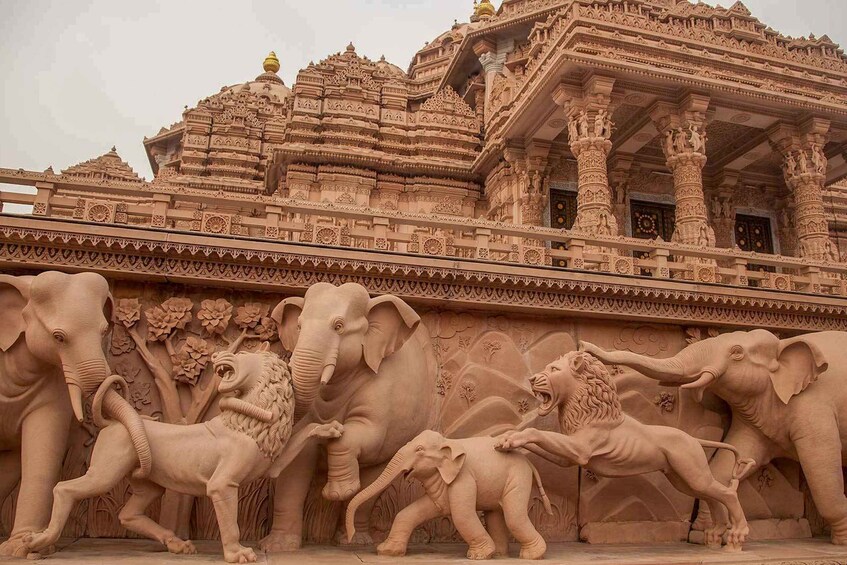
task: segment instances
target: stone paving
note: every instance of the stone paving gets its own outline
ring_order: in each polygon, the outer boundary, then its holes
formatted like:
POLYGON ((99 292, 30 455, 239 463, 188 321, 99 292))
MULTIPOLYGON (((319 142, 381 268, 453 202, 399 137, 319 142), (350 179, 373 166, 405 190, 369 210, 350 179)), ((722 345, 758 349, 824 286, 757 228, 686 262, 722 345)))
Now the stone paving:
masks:
MULTIPOLYGON (((701 546, 686 544, 626 545, 594 545, 578 543, 550 544, 545 562, 566 565, 754 565, 763 564, 786 565, 847 565, 847 547, 832 546, 826 539, 806 540, 767 542, 749 542, 742 553, 710 550, 701 546)), ((76 541, 63 539, 59 552, 42 560, 43 565, 90 565, 95 563, 113 565, 192 565, 210 563, 223 563, 220 545, 216 542, 197 542, 199 554, 192 556, 174 556, 163 552, 157 544, 143 540, 121 540, 81 539, 76 541)), ((373 548, 349 550, 334 547, 308 546, 299 552, 273 555, 258 554, 258 562, 273 565, 351 565, 396 563, 401 559, 377 556, 373 548)), ((414 546, 402 561, 411 565, 438 565, 461 562, 470 563, 465 557, 465 548, 459 544, 414 546)), ((21 563, 20 560, 0 560, 3 563, 21 563)), ((531 563, 511 558, 510 563, 531 563)), ((517 555, 517 545, 512 545, 512 555, 517 555)))

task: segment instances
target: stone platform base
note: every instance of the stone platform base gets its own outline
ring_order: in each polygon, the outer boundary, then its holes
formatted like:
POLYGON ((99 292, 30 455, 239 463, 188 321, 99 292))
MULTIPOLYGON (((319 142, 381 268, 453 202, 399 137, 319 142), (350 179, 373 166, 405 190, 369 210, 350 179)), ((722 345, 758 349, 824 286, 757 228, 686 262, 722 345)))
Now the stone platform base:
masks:
MULTIPOLYGON (((825 538, 814 539, 771 542, 750 542, 741 553, 710 550, 704 547, 683 543, 647 545, 595 545, 580 543, 550 544, 545 563, 568 565, 760 565, 847 565, 847 547, 832 546, 825 538)), ((173 565, 224 564, 220 544, 215 542, 200 542, 196 544, 200 553, 193 556, 174 556, 161 551, 157 544, 142 540, 118 540, 83 539, 75 541, 66 540, 61 544, 59 552, 43 559, 40 563, 46 565, 173 565)), ((408 563, 412 565, 439 565, 459 562, 472 563, 465 559, 465 547, 456 544, 415 546, 411 549, 408 556, 402 559, 377 556, 373 548, 352 551, 331 547, 308 546, 299 552, 287 554, 259 554, 259 563, 275 565, 347 565, 408 563)), ((514 559, 507 561, 500 559, 502 563, 535 563, 514 559)), ((25 564, 22 560, 0 560, 3 563, 25 564)), ((517 546, 513 545, 511 553, 517 556, 517 546)))

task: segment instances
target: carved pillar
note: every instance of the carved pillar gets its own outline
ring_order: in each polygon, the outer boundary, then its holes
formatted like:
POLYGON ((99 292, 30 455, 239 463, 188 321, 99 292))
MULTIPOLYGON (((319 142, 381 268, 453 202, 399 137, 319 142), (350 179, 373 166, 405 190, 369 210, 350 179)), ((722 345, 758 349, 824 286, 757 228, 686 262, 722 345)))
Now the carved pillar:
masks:
POLYGON ((654 109, 652 117, 663 137, 662 144, 668 167, 673 172, 676 222, 673 242, 704 247, 715 247, 715 236, 713 228, 709 225, 703 185, 702 170, 707 161, 705 124, 709 98, 705 96, 690 94, 679 107, 661 103, 654 109))
POLYGON ((613 208, 613 213, 619 227, 621 234, 625 233, 624 227, 627 223, 627 215, 628 209, 626 201, 631 174, 631 170, 634 159, 634 155, 621 154, 616 155, 610 168, 610 185, 612 190, 613 208))
POLYGON ((723 171, 715 189, 712 193, 709 201, 711 209, 711 222, 715 235, 715 243, 716 247, 730 248, 734 247, 736 213, 733 195, 738 186, 740 173, 736 171, 723 171))
MULTIPOLYGON (((513 182, 513 193, 517 208, 515 216, 519 224, 534 226, 545 226, 544 216, 549 200, 549 178, 548 155, 550 148, 550 143, 532 142, 526 150, 509 148, 504 153, 504 157, 511 167, 513 182)), ((532 245, 540 245, 541 241, 533 239, 526 239, 523 244, 532 245)))
POLYGON ((826 143, 830 124, 827 120, 812 118, 806 122, 799 128, 783 125, 777 126, 771 133, 771 139, 783 156, 783 171, 787 185, 792 189, 794 197, 794 222, 798 243, 800 257, 821 261, 839 261, 837 251, 829 236, 829 227, 822 194, 826 179, 827 159, 822 149, 826 143))
POLYGON ((484 117, 486 123, 490 115, 492 98, 491 94, 496 75, 502 71, 506 58, 506 53, 498 53, 496 44, 492 41, 487 39, 479 42, 473 48, 483 68, 485 80, 484 117))
POLYGON ((568 86, 560 86, 553 95, 556 102, 564 107, 568 121, 569 142, 571 151, 577 160, 578 176, 577 216, 573 229, 591 234, 604 235, 616 235, 620 233, 618 223, 613 211, 612 195, 607 172, 607 159, 612 146, 610 139, 613 127, 610 104, 614 79, 605 77, 593 76, 587 82, 582 92, 573 92, 568 86))

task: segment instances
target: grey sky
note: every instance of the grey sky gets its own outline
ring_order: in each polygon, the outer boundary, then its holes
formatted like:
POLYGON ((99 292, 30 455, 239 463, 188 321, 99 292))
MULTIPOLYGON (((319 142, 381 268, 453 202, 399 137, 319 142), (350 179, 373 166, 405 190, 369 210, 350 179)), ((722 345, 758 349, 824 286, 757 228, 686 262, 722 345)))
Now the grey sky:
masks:
MULTIPOLYGON (((252 79, 261 72, 261 62, 269 50, 275 50, 281 61, 281 75, 289 87, 299 69, 342 49, 352 40, 359 54, 378 59, 382 55, 405 70, 414 52, 450 26, 455 18, 465 22, 472 9, 473 0, 271 0, 250 2, 229 0, 0 0, 0 75, 3 79, 4 112, 0 120, 0 166, 40 170, 52 165, 56 171, 108 151, 112 144, 141 176, 152 177, 141 143, 143 138, 180 119, 183 107, 218 91, 220 87, 252 79)), ((749 9, 766 24, 788 35, 827 34, 836 42, 846 43, 847 3, 843 0, 744 0, 749 9)))

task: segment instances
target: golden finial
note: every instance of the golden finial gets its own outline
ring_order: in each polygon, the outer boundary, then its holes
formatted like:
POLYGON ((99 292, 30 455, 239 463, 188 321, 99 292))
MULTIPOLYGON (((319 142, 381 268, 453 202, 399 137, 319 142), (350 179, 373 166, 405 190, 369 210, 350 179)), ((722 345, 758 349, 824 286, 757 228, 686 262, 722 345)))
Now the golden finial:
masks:
POLYGON ((276 55, 274 51, 271 51, 265 59, 263 63, 263 68, 265 72, 277 73, 280 68, 280 62, 276 55))
POLYGON ((479 17, 491 17, 496 15, 496 10, 490 0, 480 0, 476 7, 475 11, 475 15, 479 17))

